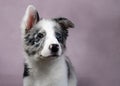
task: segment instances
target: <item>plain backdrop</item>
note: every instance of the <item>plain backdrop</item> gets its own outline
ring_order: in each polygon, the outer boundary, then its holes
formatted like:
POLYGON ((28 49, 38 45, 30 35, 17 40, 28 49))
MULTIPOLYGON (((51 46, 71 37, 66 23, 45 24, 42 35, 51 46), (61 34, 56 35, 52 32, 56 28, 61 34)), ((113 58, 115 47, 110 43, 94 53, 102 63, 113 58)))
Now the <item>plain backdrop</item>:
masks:
POLYGON ((62 17, 60 16, 65 17, 69 19, 74 22, 75 26, 75 28, 69 30, 69 35, 67 43, 67 54, 70 58, 75 68, 77 74, 78 80, 78 86, 120 86, 120 0, 0 0, 0 86, 22 86, 23 78, 22 80, 23 66, 23 51, 21 39, 21 31, 20 26, 21 20, 25 12, 26 7, 30 4, 33 4, 38 10, 41 18, 42 17, 47 18, 62 17))

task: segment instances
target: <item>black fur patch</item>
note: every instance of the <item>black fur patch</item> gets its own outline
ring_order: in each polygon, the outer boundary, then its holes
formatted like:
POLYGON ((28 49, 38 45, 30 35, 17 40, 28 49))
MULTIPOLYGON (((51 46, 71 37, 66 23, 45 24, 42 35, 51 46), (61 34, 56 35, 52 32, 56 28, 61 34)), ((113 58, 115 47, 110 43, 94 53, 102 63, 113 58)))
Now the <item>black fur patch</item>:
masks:
POLYGON ((23 76, 24 78, 28 76, 29 76, 29 71, 30 67, 29 69, 28 66, 25 62, 24 67, 24 71, 23 76))
POLYGON ((65 49, 66 47, 66 41, 68 34, 68 30, 67 29, 63 29, 63 28, 55 26, 55 34, 56 38, 59 42, 61 45, 61 47, 65 49))
POLYGON ((36 14, 37 20, 37 22, 40 20, 38 11, 36 14))
POLYGON ((68 80, 70 78, 71 74, 70 70, 70 66, 68 62, 66 61, 67 68, 67 72, 68 80))
POLYGON ((61 17, 57 18, 54 18, 53 21, 54 21, 60 25, 60 29, 59 27, 55 27, 56 29, 56 33, 60 33, 55 35, 57 36, 56 37, 57 39, 61 44, 63 48, 66 48, 66 41, 68 34, 68 29, 70 28, 74 28, 74 24, 69 20, 66 18, 61 17))
POLYGON ((74 24, 68 19, 63 17, 58 17, 60 18, 54 18, 53 20, 55 21, 64 29, 74 28, 74 24))

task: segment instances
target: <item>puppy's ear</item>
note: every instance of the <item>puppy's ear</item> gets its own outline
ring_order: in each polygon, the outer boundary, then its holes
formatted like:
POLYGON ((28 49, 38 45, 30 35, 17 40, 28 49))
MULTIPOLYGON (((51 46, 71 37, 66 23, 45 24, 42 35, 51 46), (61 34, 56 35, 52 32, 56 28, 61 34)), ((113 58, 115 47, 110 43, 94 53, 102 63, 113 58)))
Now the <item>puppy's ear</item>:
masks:
POLYGON ((74 28, 74 24, 69 20, 66 18, 61 17, 60 18, 56 18, 52 19, 54 20, 64 29, 74 28))
POLYGON ((23 30, 24 29, 25 31, 29 31, 39 20, 39 15, 36 9, 33 5, 29 5, 26 10, 25 14, 23 18, 21 26, 23 30))

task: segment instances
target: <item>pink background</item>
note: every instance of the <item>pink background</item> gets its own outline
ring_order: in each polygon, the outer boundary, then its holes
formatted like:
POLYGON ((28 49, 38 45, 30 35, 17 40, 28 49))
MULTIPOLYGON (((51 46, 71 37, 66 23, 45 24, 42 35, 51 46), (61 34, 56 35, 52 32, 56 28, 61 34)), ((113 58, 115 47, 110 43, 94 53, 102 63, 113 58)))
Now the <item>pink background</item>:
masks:
POLYGON ((38 10, 41 17, 50 18, 57 17, 61 16, 66 17, 71 20, 75 23, 75 28, 70 30, 67 46, 68 46, 67 53, 71 60, 76 70, 78 79, 78 86, 120 86, 120 0, 0 0, 0 86, 22 86, 22 82, 23 62, 23 53, 21 39, 21 34, 20 23, 23 16, 25 12, 27 5, 31 4, 35 5, 38 10))

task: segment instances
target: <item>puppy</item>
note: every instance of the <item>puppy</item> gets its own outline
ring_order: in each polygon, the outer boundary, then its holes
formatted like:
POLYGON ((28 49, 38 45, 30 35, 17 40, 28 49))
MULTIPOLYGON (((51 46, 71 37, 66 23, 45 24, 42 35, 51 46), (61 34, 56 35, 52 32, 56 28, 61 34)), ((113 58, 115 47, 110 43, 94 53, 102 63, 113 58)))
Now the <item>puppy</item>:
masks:
POLYGON ((74 70, 70 61, 65 55, 66 44, 66 40, 68 35, 68 29, 74 27, 74 25, 71 21, 66 18, 60 18, 46 19, 40 18, 38 13, 36 9, 33 5, 29 5, 26 10, 25 14, 23 18, 21 26, 22 32, 22 37, 24 50, 25 56, 24 72, 23 76, 24 80, 23 82, 23 86, 77 86, 77 82, 74 70))

